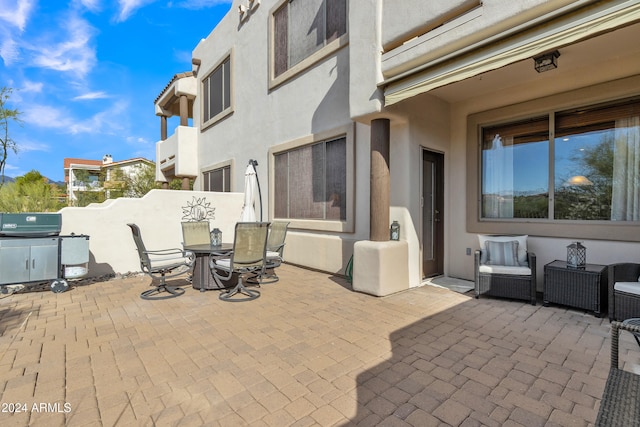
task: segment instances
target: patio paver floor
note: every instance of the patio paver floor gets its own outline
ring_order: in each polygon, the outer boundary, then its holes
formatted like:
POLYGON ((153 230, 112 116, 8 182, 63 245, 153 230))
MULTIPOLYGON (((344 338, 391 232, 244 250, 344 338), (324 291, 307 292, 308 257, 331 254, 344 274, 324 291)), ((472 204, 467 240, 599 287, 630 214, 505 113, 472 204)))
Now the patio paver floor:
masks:
MULTIPOLYGON (((46 425, 89 426, 143 425, 210 426, 348 426, 410 426, 593 425, 610 364, 609 321, 579 310, 489 298, 476 298, 429 285, 382 298, 352 292, 344 279, 284 264, 278 271, 280 282, 262 286, 260 299, 244 303, 220 302, 216 290, 202 293, 188 286, 184 296, 162 301, 144 301, 138 295, 151 283, 149 277, 139 276, 75 287, 65 293, 31 292, 16 294, 0 299, 0 426, 46 425), (23 412, 8 413, 18 405, 23 412)), ((638 357, 633 338, 622 336, 623 356, 636 364, 638 357)))

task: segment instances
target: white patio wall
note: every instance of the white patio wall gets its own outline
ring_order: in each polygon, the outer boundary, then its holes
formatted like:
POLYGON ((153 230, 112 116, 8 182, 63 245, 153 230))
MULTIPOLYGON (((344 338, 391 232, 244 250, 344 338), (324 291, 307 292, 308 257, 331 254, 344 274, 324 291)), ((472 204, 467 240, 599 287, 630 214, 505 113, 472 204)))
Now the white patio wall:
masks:
POLYGON ((243 193, 221 193, 193 191, 153 190, 141 198, 121 198, 85 207, 68 207, 61 210, 62 218, 62 235, 79 234, 89 235, 90 252, 89 277, 113 273, 140 272, 139 260, 128 223, 136 223, 140 228, 143 240, 147 249, 182 248, 181 222, 196 219, 208 219, 211 228, 216 227, 222 230, 224 242, 233 241, 235 223, 239 220, 244 198, 243 193))

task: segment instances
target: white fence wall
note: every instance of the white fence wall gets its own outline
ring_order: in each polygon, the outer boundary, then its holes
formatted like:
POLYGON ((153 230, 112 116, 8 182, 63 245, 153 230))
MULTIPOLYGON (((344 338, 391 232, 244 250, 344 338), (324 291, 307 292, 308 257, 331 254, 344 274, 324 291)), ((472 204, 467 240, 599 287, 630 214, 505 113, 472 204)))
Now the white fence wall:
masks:
POLYGON ((139 260, 128 223, 136 223, 140 228, 143 240, 147 249, 182 248, 181 222, 196 219, 209 219, 211 229, 216 227, 222 230, 224 242, 233 242, 235 223, 239 221, 244 197, 243 193, 222 193, 191 191, 153 190, 142 198, 121 198, 85 207, 68 207, 61 210, 62 218, 62 235, 79 234, 89 235, 90 251, 90 259, 88 276, 98 276, 111 273, 123 273, 140 271, 139 260))

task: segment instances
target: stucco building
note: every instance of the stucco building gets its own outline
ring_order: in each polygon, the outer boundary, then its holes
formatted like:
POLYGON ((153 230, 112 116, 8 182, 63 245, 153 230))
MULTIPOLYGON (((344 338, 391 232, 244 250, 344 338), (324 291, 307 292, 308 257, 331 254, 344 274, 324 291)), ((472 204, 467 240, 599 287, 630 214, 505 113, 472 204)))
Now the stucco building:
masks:
POLYGON ((285 219, 292 221, 286 249, 286 261, 330 272, 341 272, 355 251, 354 284, 360 279, 380 295, 420 284, 425 276, 440 275, 473 279, 473 250, 478 247, 477 234, 528 234, 530 249, 537 253, 541 291, 543 264, 566 256, 566 246, 577 239, 587 247, 588 262, 603 264, 640 260, 640 1, 540 0, 455 0, 445 1, 399 0, 235 0, 228 14, 193 50, 191 71, 174 76, 154 103, 161 122, 161 140, 157 143, 156 178, 166 183, 175 177, 194 180, 194 190, 242 191, 245 167, 250 159, 258 160, 258 174, 263 190, 264 220, 285 219), (389 226, 394 219, 401 224, 401 241, 388 242, 389 226), (171 117, 180 119, 170 130, 171 117))

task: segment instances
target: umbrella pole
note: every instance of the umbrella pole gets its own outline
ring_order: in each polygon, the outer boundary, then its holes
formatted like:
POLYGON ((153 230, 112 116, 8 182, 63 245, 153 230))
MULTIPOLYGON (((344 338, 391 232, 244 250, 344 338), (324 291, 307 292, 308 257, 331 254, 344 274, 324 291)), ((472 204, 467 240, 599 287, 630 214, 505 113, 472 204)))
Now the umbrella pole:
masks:
POLYGON ((260 222, 262 222, 262 212, 263 208, 262 201, 260 184, 258 175, 256 167, 258 164, 257 160, 250 159, 249 164, 250 164, 254 167, 253 168, 256 173, 256 180, 258 189, 260 204, 260 222))

